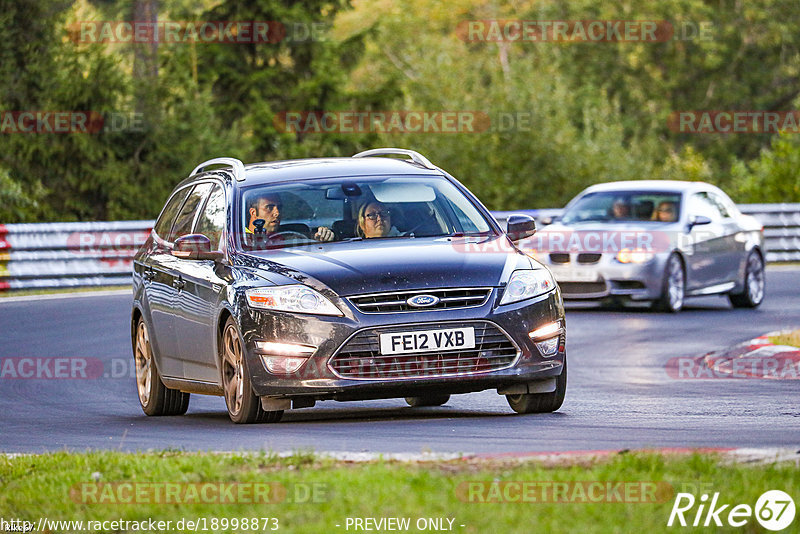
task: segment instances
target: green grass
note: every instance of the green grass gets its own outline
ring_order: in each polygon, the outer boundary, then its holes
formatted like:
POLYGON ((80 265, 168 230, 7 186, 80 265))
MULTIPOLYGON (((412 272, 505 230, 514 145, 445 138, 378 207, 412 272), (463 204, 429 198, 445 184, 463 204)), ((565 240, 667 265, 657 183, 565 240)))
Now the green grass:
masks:
POLYGON ((776 336, 771 336, 768 338, 770 342, 776 345, 784 345, 796 347, 800 347, 800 330, 796 330, 791 332, 786 332, 776 336))
MULTIPOLYGON (((280 532, 354 532, 345 528, 347 518, 411 517, 411 532, 416 532, 417 518, 454 518, 453 531, 462 533, 507 532, 626 532, 709 531, 702 529, 666 527, 675 492, 686 491, 695 494, 720 492, 720 502, 754 506, 759 495, 769 489, 782 489, 800 502, 800 471, 794 464, 770 465, 731 465, 712 455, 665 456, 648 453, 625 453, 594 461, 581 461, 573 465, 530 462, 472 460, 408 463, 381 461, 356 464, 321 458, 307 452, 284 458, 268 454, 197 454, 171 451, 139 454, 96 452, 81 454, 58 453, 0 459, 0 518, 21 518, 36 523, 40 517, 64 520, 141 520, 149 518, 176 521, 182 518, 278 518, 280 532), (469 483, 494 481, 559 482, 657 482, 670 484, 656 493, 659 502, 480 503, 467 502, 469 483), (239 488, 268 483, 277 502, 237 503, 148 503, 149 496, 134 504, 108 502, 129 498, 122 486, 105 486, 115 491, 93 493, 99 483, 135 482, 141 487, 166 488, 168 483, 182 484, 181 488, 201 488, 194 483, 239 482, 239 488), (93 495, 107 502, 92 502, 93 495)), ((721 529, 732 532, 762 532, 753 518, 746 527, 721 529)), ((248 529, 216 528, 221 532, 252 532, 248 529)), ((191 494, 183 492, 178 498, 187 500, 191 494)), ((691 522, 696 506, 687 517, 691 522)), ((481 490, 475 495, 489 496, 481 490)))

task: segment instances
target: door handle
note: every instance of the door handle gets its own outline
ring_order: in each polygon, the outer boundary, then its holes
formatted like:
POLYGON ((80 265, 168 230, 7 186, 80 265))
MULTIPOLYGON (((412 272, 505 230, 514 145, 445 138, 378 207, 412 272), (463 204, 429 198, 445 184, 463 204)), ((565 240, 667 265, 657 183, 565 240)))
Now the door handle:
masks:
POLYGON ((173 279, 172 285, 179 290, 183 289, 185 286, 185 281, 181 278, 183 277, 177 277, 179 278, 173 279))

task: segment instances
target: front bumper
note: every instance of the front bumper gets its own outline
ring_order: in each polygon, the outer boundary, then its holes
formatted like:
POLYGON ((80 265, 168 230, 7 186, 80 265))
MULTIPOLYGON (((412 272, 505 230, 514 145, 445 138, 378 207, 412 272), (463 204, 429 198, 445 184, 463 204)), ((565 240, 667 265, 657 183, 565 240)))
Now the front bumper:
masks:
POLYGON ((557 254, 537 254, 537 260, 546 265, 553 272, 565 300, 591 300, 612 297, 621 297, 633 300, 656 300, 661 296, 665 264, 669 254, 657 254, 648 262, 623 264, 616 260, 616 254, 608 253, 587 255, 593 260, 598 256, 598 260, 590 263, 583 259, 579 253, 557 254))
MULTIPOLYGON (((303 397, 313 399, 358 400, 412 396, 433 392, 440 394, 465 393, 536 381, 560 375, 565 357, 565 333, 564 310, 559 291, 517 303, 496 307, 498 289, 493 289, 489 299, 481 307, 388 313, 361 313, 347 301, 349 312, 347 317, 326 317, 277 312, 262 312, 245 307, 241 318, 242 330, 251 380, 255 395, 282 398, 303 397), (461 369, 456 372, 437 374, 429 368, 422 374, 417 370, 377 378, 344 376, 335 370, 330 360, 339 355, 348 341, 366 332, 402 332, 425 328, 437 329, 469 326, 478 324, 495 326, 506 335, 516 350, 514 356, 508 364, 492 370, 461 369), (318 348, 296 372, 286 375, 271 374, 264 365, 256 341, 310 345, 318 348), (558 352, 552 357, 543 357, 528 333, 548 323, 562 321, 558 352)), ((399 365, 408 365, 408 355, 398 355, 399 365)))

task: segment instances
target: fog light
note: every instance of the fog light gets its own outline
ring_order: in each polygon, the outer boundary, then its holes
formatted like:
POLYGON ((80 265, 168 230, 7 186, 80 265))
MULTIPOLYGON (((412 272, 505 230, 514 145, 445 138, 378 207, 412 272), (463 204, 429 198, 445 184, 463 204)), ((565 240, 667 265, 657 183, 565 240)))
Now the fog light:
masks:
POLYGON ((268 371, 273 374, 291 374, 295 372, 307 361, 308 357, 273 356, 262 355, 262 359, 265 366, 268 371))
POLYGON ((541 355, 545 357, 549 357, 553 356, 558 352, 560 335, 557 335, 551 338, 542 341, 534 342, 541 355))
POLYGON ((274 342, 262 342, 255 342, 257 352, 261 354, 262 361, 266 369, 273 374, 290 374, 295 372, 306 362, 316 349, 314 346, 274 342))
POLYGON ((534 340, 551 337, 553 334, 560 333, 561 326, 559 321, 549 323, 533 331, 529 332, 529 337, 534 340))

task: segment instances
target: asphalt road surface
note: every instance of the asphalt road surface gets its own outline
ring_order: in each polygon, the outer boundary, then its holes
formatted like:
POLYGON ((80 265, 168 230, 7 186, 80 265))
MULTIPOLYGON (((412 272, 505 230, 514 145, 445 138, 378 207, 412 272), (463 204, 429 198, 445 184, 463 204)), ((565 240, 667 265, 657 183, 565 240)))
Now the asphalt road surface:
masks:
POLYGON ((688 300, 686 309, 678 315, 655 314, 641 308, 612 311, 582 306, 568 306, 569 380, 565 405, 554 414, 517 416, 495 391, 453 396, 447 406, 410 409, 402 399, 343 403, 324 400, 313 408, 287 412, 281 424, 236 426, 229 421, 222 398, 193 395, 186 416, 154 418, 143 415, 136 394, 129 337, 130 296, 126 295, 100 295, 20 301, 0 299, 0 452, 102 449, 140 450, 172 448, 190 450, 299 450, 404 453, 434 452, 487 453, 587 450, 657 447, 792 447, 800 445, 800 380, 730 379, 689 380, 671 378, 664 368, 670 358, 700 355, 782 328, 800 328, 800 270, 769 270, 766 302, 757 310, 733 310, 724 296, 688 300), (61 358, 35 370, 46 378, 12 378, 6 358, 61 358), (74 365, 82 366, 87 378, 61 378, 74 365))

